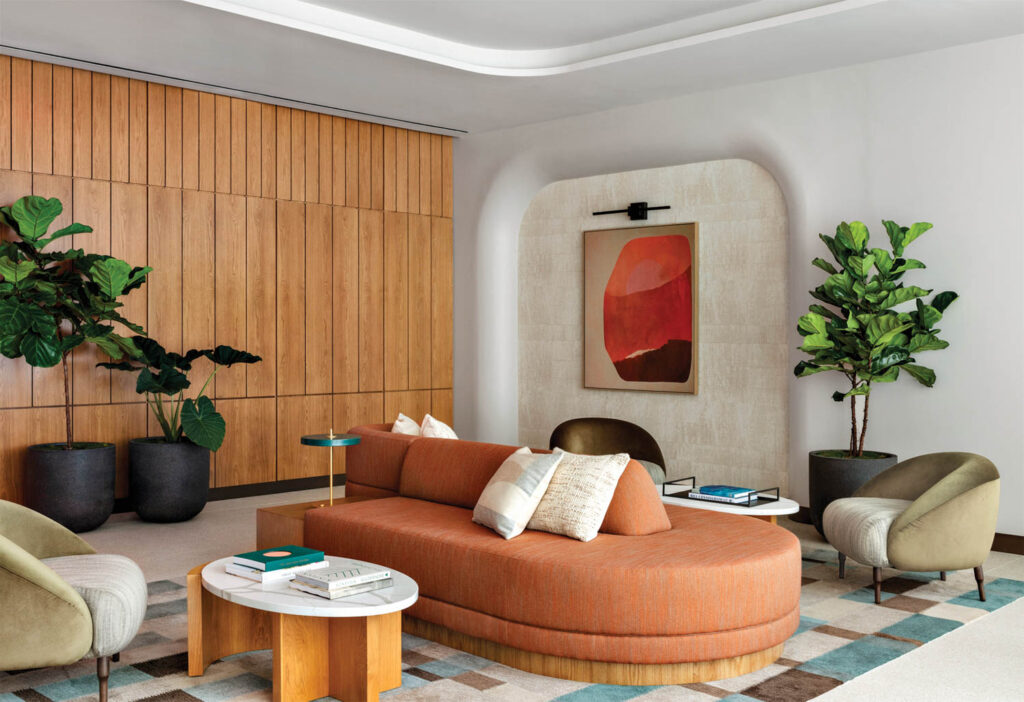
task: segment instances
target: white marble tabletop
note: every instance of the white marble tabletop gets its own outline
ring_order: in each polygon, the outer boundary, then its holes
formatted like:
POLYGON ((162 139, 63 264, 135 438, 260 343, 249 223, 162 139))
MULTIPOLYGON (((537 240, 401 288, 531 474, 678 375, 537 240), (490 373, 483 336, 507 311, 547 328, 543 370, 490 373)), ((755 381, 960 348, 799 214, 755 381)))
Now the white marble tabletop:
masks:
POLYGON ((750 507, 711 501, 705 501, 680 497, 671 497, 662 495, 663 503, 698 509, 748 516, 754 516, 758 517, 787 515, 796 513, 799 509, 799 503, 787 498, 781 498, 777 501, 764 501, 750 507))
MULTIPOLYGON (((363 617, 387 614, 403 610, 414 604, 418 597, 418 585, 412 578, 396 570, 390 570, 395 584, 391 587, 332 600, 305 593, 290 587, 288 581, 265 584, 230 574, 226 572, 225 565, 233 561, 231 556, 208 563, 202 571, 203 587, 211 593, 228 601, 256 609, 285 614, 322 617, 363 617)), ((343 560, 328 556, 328 560, 343 560)))

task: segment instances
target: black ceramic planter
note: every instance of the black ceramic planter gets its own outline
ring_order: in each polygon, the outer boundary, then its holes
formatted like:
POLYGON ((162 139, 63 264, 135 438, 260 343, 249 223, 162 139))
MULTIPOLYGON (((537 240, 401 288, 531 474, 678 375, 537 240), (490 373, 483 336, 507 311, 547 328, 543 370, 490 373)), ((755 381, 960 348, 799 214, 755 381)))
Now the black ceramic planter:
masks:
POLYGON ((116 469, 116 451, 114 445, 103 443, 75 444, 76 448, 65 450, 62 443, 31 445, 27 454, 24 493, 26 505, 75 532, 91 531, 104 523, 113 512, 116 469))
POLYGON ((837 456, 842 451, 811 451, 809 455, 809 490, 811 519, 818 532, 824 536, 822 528, 822 515, 829 504, 835 500, 852 496, 855 491, 876 475, 895 464, 899 460, 895 454, 876 452, 866 452, 863 457, 853 458, 837 456))
POLYGON ((133 505, 140 519, 153 522, 177 522, 189 520, 202 511, 208 499, 210 472, 210 450, 186 441, 167 444, 161 436, 130 440, 130 488, 133 505))

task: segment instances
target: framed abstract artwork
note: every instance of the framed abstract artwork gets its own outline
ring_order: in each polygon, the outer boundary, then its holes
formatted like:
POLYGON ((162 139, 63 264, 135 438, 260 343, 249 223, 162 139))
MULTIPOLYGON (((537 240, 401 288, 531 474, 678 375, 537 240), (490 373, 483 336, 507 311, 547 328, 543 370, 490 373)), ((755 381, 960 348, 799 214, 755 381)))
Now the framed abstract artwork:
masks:
POLYGON ((584 231, 584 387, 591 388, 659 391, 697 394, 698 367, 698 227, 696 223, 584 231))

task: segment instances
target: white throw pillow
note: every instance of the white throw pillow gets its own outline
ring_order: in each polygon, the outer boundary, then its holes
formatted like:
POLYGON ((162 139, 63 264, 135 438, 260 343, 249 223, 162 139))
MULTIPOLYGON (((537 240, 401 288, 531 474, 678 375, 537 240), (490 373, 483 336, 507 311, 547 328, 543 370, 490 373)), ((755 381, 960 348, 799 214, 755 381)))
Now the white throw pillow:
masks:
POLYGON ((514 538, 523 532, 546 491, 553 475, 564 454, 558 453, 533 455, 528 447, 523 447, 507 458, 492 477, 482 493, 474 509, 472 521, 490 528, 506 539, 514 538))
POLYGON ((450 426, 428 414, 424 418, 421 426, 419 432, 421 436, 426 437, 450 439, 458 439, 457 435, 450 426))
POLYGON ((630 459, 627 453, 599 456, 592 456, 568 453, 556 448, 555 453, 563 456, 556 469, 547 490, 528 524, 529 529, 560 534, 586 542, 596 537, 612 499, 618 482, 630 459))
POLYGON ((415 436, 421 435, 421 430, 419 425, 412 419, 400 412, 392 428, 392 433, 397 433, 415 436))

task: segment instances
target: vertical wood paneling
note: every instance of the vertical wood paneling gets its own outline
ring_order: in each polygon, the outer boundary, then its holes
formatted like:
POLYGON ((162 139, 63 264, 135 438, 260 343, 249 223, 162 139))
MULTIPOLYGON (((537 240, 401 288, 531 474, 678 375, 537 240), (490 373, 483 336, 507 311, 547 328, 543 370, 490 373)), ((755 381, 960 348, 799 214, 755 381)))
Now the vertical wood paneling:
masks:
POLYGON ((53 174, 58 175, 72 175, 73 128, 72 126, 73 98, 72 68, 63 66, 53 66, 53 174))
POLYGON ((214 117, 215 121, 214 138, 214 175, 215 181, 214 190, 219 193, 226 193, 231 191, 231 98, 217 94, 214 98, 214 117))
POLYGON ((183 336, 182 293, 182 262, 183 258, 182 235, 183 203, 181 190, 151 186, 148 191, 148 255, 154 269, 148 276, 148 333, 169 351, 181 353, 183 336))
POLYGON ((199 110, 198 119, 198 186, 200 190, 211 192, 216 191, 216 172, 217 158, 216 141, 217 121, 216 117, 217 107, 215 96, 208 93, 198 93, 199 110))
POLYGON ((0 441, 0 499, 18 502, 23 501, 22 484, 27 447, 34 444, 46 442, 63 441, 66 435, 64 411, 60 408, 48 408, 46 409, 30 409, 8 410, 0 412, 0 424, 3 428, 3 441, 0 441))
POLYGON ((113 442, 116 447, 116 470, 115 497, 120 498, 127 497, 129 493, 129 440, 147 435, 147 408, 145 404, 136 402, 131 404, 79 407, 74 408, 74 441, 92 441, 113 442))
MULTIPOLYGON (((211 192, 184 190, 183 196, 182 245, 188 255, 183 262, 182 275, 182 345, 185 350, 214 348, 215 342, 215 197, 211 192)), ((214 366, 206 359, 195 360, 189 375, 194 387, 187 394, 194 396, 202 386, 214 366)))
POLYGON ((183 184, 183 102, 182 89, 168 86, 165 92, 165 141, 164 145, 165 155, 165 186, 181 188, 183 184))
POLYGON ((246 350, 263 358, 261 362, 246 366, 246 391, 248 396, 273 396, 276 391, 276 208, 274 200, 248 197, 246 215, 246 258, 247 262, 246 281, 246 350))
POLYGON ((32 61, 32 170, 37 173, 52 174, 52 65, 32 61))
POLYGON ((239 98, 230 98, 230 161, 231 165, 230 192, 234 194, 242 195, 246 194, 246 101, 239 98))
POLYGON ((11 58, 11 85, 12 95, 11 126, 12 130, 11 151, 11 169, 25 171, 32 171, 32 153, 33 149, 32 126, 33 97, 32 82, 32 62, 24 59, 11 58))
POLYGON ((430 162, 431 142, 431 134, 421 133, 419 141, 419 202, 420 206, 419 211, 422 214, 431 214, 431 166, 430 162))
POLYGON ((165 140, 166 116, 165 107, 166 87, 160 84, 147 83, 148 94, 147 113, 148 128, 146 133, 147 137, 147 150, 148 184, 162 186, 166 183, 165 152, 165 140))
POLYGON ((129 79, 129 114, 128 133, 129 181, 136 183, 146 183, 148 173, 147 168, 147 160, 148 144, 147 131, 148 123, 147 108, 148 96, 147 83, 139 80, 129 79))
MULTIPOLYGON (((112 181, 127 182, 130 177, 130 151, 131 93, 129 80, 121 77, 110 77, 110 109, 109 113, 110 131, 110 175, 112 181)), ((94 130, 94 177, 97 177, 97 156, 100 152, 100 146, 97 142, 97 136, 94 130)), ((94 123, 96 122, 95 101, 94 99, 94 123)), ((94 80, 94 92, 98 86, 94 80)))
MULTIPOLYGON (((126 181, 128 177, 120 178, 114 177, 111 170, 112 158, 112 128, 111 119, 112 97, 112 78, 108 75, 92 73, 92 134, 91 141, 92 159, 91 174, 94 179, 126 181)), ((126 118, 126 112, 122 112, 122 116, 126 118)), ((127 129, 122 133, 126 136, 127 129)), ((121 107, 127 107, 125 102, 121 107)), ((126 147, 123 153, 127 154, 126 147)))
POLYGON ((199 95, 195 90, 182 90, 181 160, 182 188, 190 190, 199 189, 199 95))
POLYGON ((384 392, 384 422, 394 422, 400 412, 421 423, 425 415, 431 412, 431 390, 411 390, 407 391, 384 392))
POLYGON ((372 124, 371 130, 371 209, 384 210, 384 159, 383 136, 384 129, 382 125, 372 124))
MULTIPOLYGON (((351 428, 357 426, 383 423, 383 393, 353 393, 335 395, 333 399, 332 427, 336 433, 345 433, 351 428)), ((334 458, 335 475, 345 473, 345 451, 336 451, 334 458)))
POLYGON ((431 171, 430 175, 431 185, 431 205, 430 210, 432 215, 437 216, 441 216, 442 212, 442 177, 441 173, 442 167, 442 135, 431 134, 431 171))
POLYGON ((403 212, 409 212, 409 191, 408 154, 409 132, 404 129, 398 129, 396 133, 396 146, 395 181, 396 203, 395 210, 403 212))
POLYGON ((359 203, 359 185, 360 163, 359 138, 359 127, 357 122, 353 120, 345 120, 346 146, 345 160, 346 164, 345 204, 350 207, 357 207, 359 203))
POLYGON ((300 202, 287 202, 279 200, 277 204, 277 287, 279 292, 277 303, 277 391, 279 395, 301 395, 305 390, 305 205, 300 202))
POLYGON ((384 220, 384 390, 403 390, 409 388, 409 270, 408 217, 407 213, 385 212, 384 220))
POLYGON ((11 59, 7 56, 0 55, 0 169, 11 169, 11 59))
MULTIPOLYGON (((215 208, 215 233, 216 265, 215 271, 216 325, 216 345, 226 344, 236 349, 244 349, 246 340, 246 200, 243 196, 217 194, 215 208)), ((244 364, 218 369, 216 383, 216 397, 244 397, 246 393, 246 368, 244 364)))
POLYGON ((453 263, 452 220, 441 218, 431 218, 432 242, 431 246, 432 280, 431 306, 432 328, 432 388, 452 388, 452 320, 453 306, 452 287, 453 263))
MULTIPOLYGON (((74 178, 73 183, 73 203, 72 214, 73 220, 92 227, 94 232, 74 235, 73 240, 74 247, 83 249, 88 253, 110 254, 110 182, 74 178)), ((73 396, 76 404, 105 404, 110 402, 110 371, 94 367, 97 362, 105 361, 109 358, 92 345, 82 345, 73 352, 74 373, 73 378, 73 396)))
POLYGON ((441 180, 442 190, 442 208, 441 215, 449 218, 453 217, 453 138, 449 137, 443 137, 442 144, 441 180))
POLYGON ((331 393, 333 384, 331 343, 332 339, 332 271, 333 265, 331 208, 327 205, 308 204, 306 209, 305 270, 306 281, 305 288, 305 393, 331 393))
POLYGON ((301 445, 301 436, 312 433, 325 433, 332 427, 332 396, 328 395, 310 396, 280 397, 277 400, 277 480, 286 480, 328 474, 328 453, 321 447, 301 445))
POLYGON ((410 131, 408 134, 408 212, 413 213, 420 213, 420 178, 419 174, 420 168, 420 139, 421 133, 410 131))
MULTIPOLYGON (((111 254, 135 266, 147 266, 148 250, 147 233, 148 227, 147 187, 141 185, 113 183, 111 187, 111 254)), ((120 312, 127 319, 148 329, 148 299, 153 279, 147 276, 147 283, 121 300, 125 304, 120 312)), ((135 391, 136 375, 128 373, 116 372, 111 374, 112 402, 134 402, 142 399, 135 391)), ((119 325, 115 332, 131 337, 135 332, 119 325)), ((181 243, 179 238, 176 254, 181 259, 181 243)))
POLYGON ((374 391, 383 389, 383 299, 384 281, 383 258, 383 212, 371 210, 360 210, 359 215, 359 369, 360 391, 374 391))
POLYGON ((371 163, 372 159, 371 128, 370 123, 358 122, 358 206, 362 209, 368 209, 372 207, 371 163))
POLYGON ((319 172, 320 167, 319 160, 319 143, 320 137, 319 114, 311 112, 305 112, 305 153, 304 157, 305 167, 305 182, 306 194, 305 198, 307 202, 318 202, 320 197, 319 172))
POLYGON ((276 106, 265 104, 261 106, 261 193, 264 198, 274 198, 277 194, 277 167, 276 163, 277 145, 277 115, 276 106))
POLYGON ((383 210, 392 211, 396 210, 396 187, 397 159, 396 128, 385 125, 383 133, 383 210))
POLYGON ((291 150, 291 112, 289 108, 278 106, 276 110, 276 165, 277 177, 276 181, 277 199, 291 199, 291 169, 292 165, 291 150))
POLYGON ((332 131, 332 202, 336 205, 346 205, 346 140, 345 119, 338 117, 331 117, 332 131))
POLYGON ((431 356, 425 351, 431 348, 431 316, 425 313, 431 308, 431 278, 432 274, 431 253, 431 229, 429 216, 417 215, 409 215, 409 273, 408 296, 411 313, 409 317, 409 346, 411 350, 409 358, 409 389, 425 389, 431 387, 431 356))
MULTIPOLYGON (((28 407, 32 405, 32 368, 21 359, 9 359, 0 355, 0 408, 11 407, 28 407)), ((0 206, 9 206, 19 198, 32 192, 33 181, 31 173, 0 170, 0 206)), ((0 221, 0 240, 12 240, 13 235, 4 224, 0 221)), ((4 441, 0 441, 0 460, 3 456, 4 441)), ((5 476, 0 473, 0 489, 4 484, 5 476)), ((2 433, 7 437, 7 426, 2 433)))
POLYGON ((91 177, 93 156, 92 152, 93 106, 93 76, 91 72, 80 69, 73 69, 72 83, 72 174, 77 177, 91 177))
POLYGON ((262 141, 263 136, 262 121, 262 106, 258 103, 250 101, 245 101, 246 119, 245 125, 246 135, 246 164, 245 168, 246 184, 246 193, 250 196, 259 198, 262 194, 262 154, 263 150, 262 141))
POLYGON ((332 288, 333 302, 333 342, 332 346, 334 381, 333 388, 336 393, 356 392, 359 388, 359 240, 358 209, 335 207, 333 211, 333 284, 332 288))
POLYGON ((291 199, 305 201, 307 198, 305 180, 306 173, 305 158, 305 128, 306 124, 305 113, 300 110, 291 110, 291 154, 292 158, 291 171, 291 199))
POLYGON ((328 115, 318 115, 319 121, 319 143, 318 152, 319 174, 319 203, 324 204, 331 204, 333 200, 333 140, 332 117, 328 115))
POLYGON ((219 399, 217 409, 224 417, 227 428, 226 436, 223 445, 217 453, 215 465, 216 487, 225 487, 250 483, 270 482, 275 480, 275 467, 277 448, 276 433, 273 429, 276 422, 276 402, 274 398, 219 399))
POLYGON ((436 418, 450 426, 453 426, 453 392, 451 389, 431 390, 431 414, 436 418))

